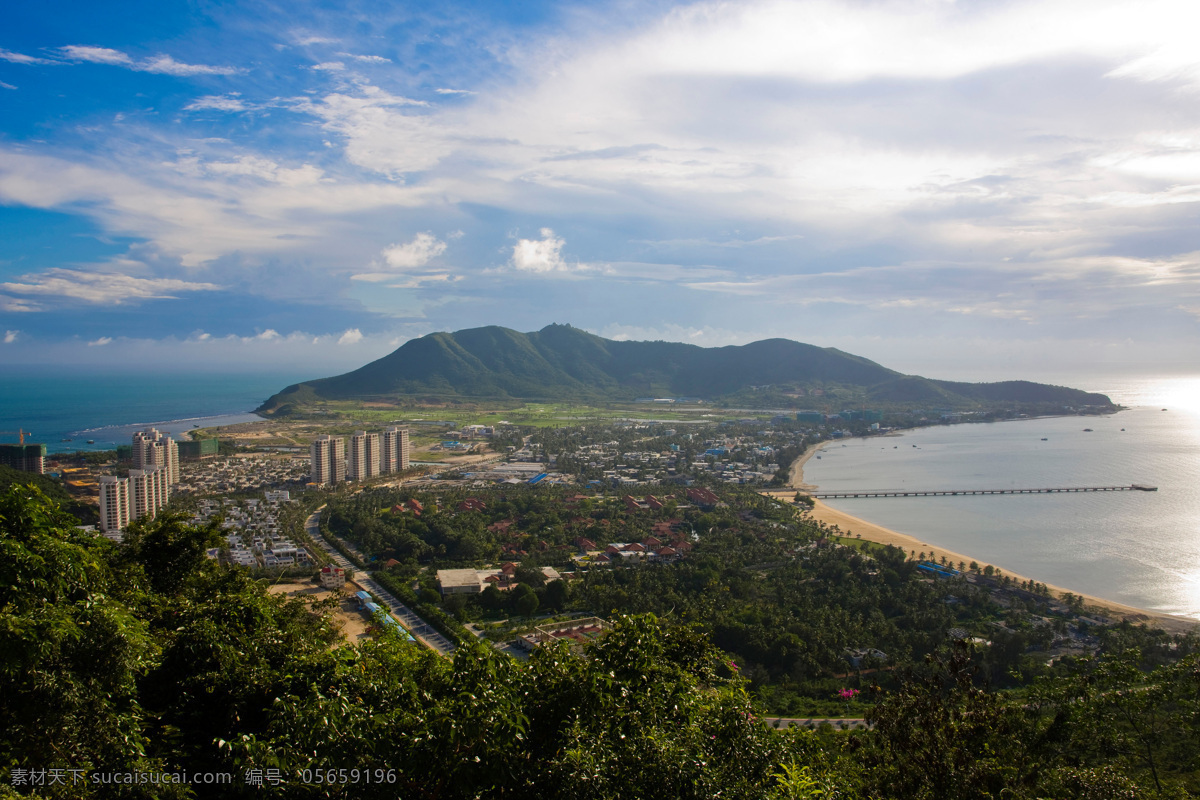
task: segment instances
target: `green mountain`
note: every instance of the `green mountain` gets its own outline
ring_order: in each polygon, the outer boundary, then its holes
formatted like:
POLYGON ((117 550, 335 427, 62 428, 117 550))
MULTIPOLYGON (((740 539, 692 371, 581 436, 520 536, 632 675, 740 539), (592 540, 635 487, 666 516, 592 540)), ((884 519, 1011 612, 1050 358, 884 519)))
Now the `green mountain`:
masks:
POLYGON ((834 388, 876 403, 918 403, 961 408, 1000 403, 1087 405, 1111 406, 1110 398, 1073 389, 1019 381, 977 384, 933 380, 899 373, 866 359, 832 348, 822 348, 785 339, 770 339, 739 346, 708 348, 683 343, 609 340, 566 325, 553 325, 529 334, 494 326, 431 334, 408 342, 389 355, 346 374, 292 385, 267 400, 257 411, 271 415, 320 400, 369 400, 403 396, 580 401, 631 400, 641 397, 694 397, 710 400, 740 395, 754 387, 769 387, 779 392, 834 388))

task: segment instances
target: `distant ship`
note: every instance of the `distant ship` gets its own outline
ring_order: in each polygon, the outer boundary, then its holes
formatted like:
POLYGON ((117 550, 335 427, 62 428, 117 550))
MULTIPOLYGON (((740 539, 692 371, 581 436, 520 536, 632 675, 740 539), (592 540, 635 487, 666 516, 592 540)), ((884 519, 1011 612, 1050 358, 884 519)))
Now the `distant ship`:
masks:
POLYGON ((1085 432, 1093 432, 1093 429, 1089 428, 1086 428, 1082 430, 1085 432))
POLYGON ((1040 441, 1048 441, 1048 438, 1044 437, 1040 439, 1042 440, 1040 441))
POLYGON ((94 440, 88 439, 86 443, 90 444, 94 444, 95 442, 94 440))
POLYGON ((59 441, 64 442, 69 442, 73 440, 69 438, 68 438, 64 438, 59 441))

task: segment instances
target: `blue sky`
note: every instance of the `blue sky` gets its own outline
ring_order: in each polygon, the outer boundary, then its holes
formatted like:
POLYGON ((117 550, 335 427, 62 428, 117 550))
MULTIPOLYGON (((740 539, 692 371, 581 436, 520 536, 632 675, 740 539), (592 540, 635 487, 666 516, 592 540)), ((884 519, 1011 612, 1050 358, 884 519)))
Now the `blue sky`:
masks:
POLYGON ((717 346, 779 336, 845 349, 899 369, 940 377, 991 379, 1097 373, 1194 371, 1200 352, 1200 55, 1191 40, 1200 18, 1195 2, 1001 2, 803 0, 735 3, 353 3, 26 4, 6 9, 0 51, 0 364, 182 365, 235 370, 311 368, 316 376, 353 368, 427 332, 496 324, 529 331, 563 321, 608 337, 667 339, 717 346))

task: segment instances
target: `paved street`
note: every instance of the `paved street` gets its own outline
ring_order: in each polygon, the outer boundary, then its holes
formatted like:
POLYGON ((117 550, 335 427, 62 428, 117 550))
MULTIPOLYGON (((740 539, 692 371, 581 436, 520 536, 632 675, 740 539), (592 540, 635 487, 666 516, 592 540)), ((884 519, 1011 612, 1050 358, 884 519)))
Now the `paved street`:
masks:
POLYGON ((320 530, 319 519, 323 506, 307 518, 305 525, 306 531, 313 541, 326 550, 335 564, 345 569, 352 569, 362 577, 355 577, 356 582, 388 608, 389 612, 419 641, 444 656, 451 656, 455 649, 455 645, 394 597, 391 593, 368 576, 364 570, 351 562, 323 537, 320 530))

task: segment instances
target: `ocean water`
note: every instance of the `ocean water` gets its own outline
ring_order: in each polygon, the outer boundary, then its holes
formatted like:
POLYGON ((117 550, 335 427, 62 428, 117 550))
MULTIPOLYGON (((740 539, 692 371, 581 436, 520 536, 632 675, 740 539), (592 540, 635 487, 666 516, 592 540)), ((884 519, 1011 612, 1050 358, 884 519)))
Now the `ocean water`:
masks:
POLYGON ((1130 409, 1104 417, 1068 417, 931 427, 890 436, 831 443, 805 465, 804 479, 824 490, 975 489, 1147 484, 1159 487, 1157 492, 1138 491, 1065 494, 852 499, 829 501, 833 507, 869 521, 1044 582, 1142 608, 1200 619, 1200 377, 1086 383, 1083 388, 1104 392, 1130 409))
MULTIPOLYGON (((151 425, 180 437, 194 426, 207 427, 259 419, 250 412, 269 396, 304 377, 290 374, 209 374, 192 372, 117 374, 54 374, 47 371, 0 369, 0 431, 27 431, 26 442, 45 443, 49 453, 112 449, 119 444, 129 444, 132 432, 151 425)), ((16 443, 17 436, 11 433, 1 433, 0 443, 16 443)))

